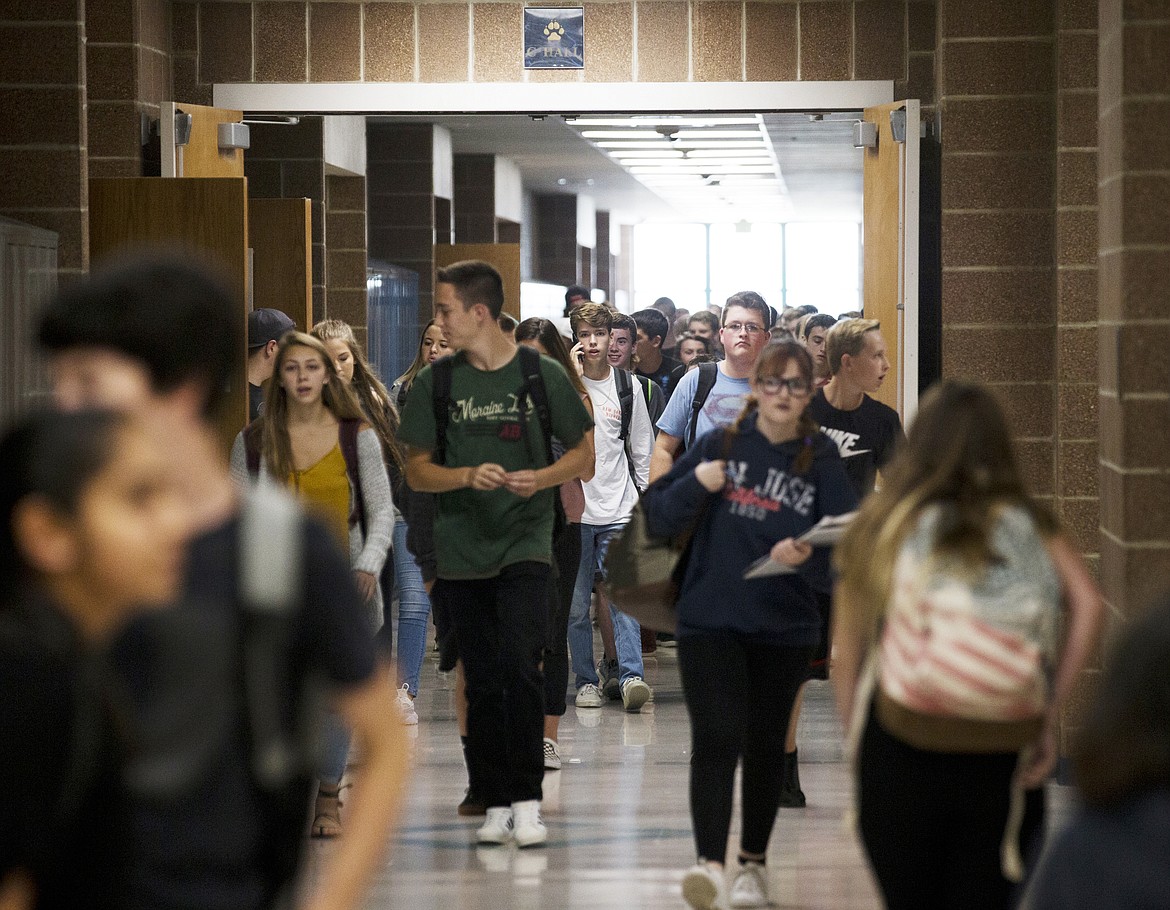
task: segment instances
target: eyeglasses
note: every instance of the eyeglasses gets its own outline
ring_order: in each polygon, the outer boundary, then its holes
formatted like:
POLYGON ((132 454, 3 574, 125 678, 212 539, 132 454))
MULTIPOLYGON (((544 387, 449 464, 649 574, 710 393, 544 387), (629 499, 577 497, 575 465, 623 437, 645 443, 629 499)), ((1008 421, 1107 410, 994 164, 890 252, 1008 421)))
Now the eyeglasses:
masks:
POLYGON ((760 324, 732 322, 724 325, 723 329, 727 330, 735 334, 745 332, 750 335, 754 335, 766 331, 760 324))
POLYGON ((776 395, 783 389, 787 389, 790 395, 797 397, 807 394, 810 390, 810 383, 802 378, 796 377, 784 379, 773 377, 757 379, 758 384, 762 391, 769 395, 776 395))

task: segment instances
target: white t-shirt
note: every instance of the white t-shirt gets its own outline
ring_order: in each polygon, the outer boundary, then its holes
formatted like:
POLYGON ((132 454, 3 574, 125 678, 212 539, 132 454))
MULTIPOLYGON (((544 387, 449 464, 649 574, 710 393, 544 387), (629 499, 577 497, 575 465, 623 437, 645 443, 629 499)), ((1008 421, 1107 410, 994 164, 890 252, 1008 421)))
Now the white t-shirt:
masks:
POLYGON ((637 480, 636 486, 628 468, 625 445, 621 439, 621 410, 615 371, 611 367, 608 378, 594 381, 582 375, 583 382, 590 396, 594 412, 595 430, 594 436, 596 457, 594 479, 583 483, 585 507, 581 523, 595 525, 627 522, 639 495, 639 490, 648 484, 650 456, 653 448, 654 436, 644 396, 636 385, 633 390, 629 446, 637 480))

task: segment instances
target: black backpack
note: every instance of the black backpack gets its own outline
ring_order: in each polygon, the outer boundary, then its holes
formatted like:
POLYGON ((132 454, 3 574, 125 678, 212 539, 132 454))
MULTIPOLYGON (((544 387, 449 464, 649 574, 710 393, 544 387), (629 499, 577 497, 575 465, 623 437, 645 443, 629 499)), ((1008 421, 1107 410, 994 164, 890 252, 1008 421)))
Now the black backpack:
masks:
POLYGON ((643 381, 647 382, 651 380, 636 379, 630 371, 615 368, 616 379, 621 415, 619 438, 623 443, 629 473, 637 485, 636 471, 631 457, 630 438, 634 394, 632 384, 636 381, 641 385, 643 381))
POLYGON ((697 423, 699 415, 717 381, 718 375, 718 363, 709 362, 698 365, 699 376, 695 394, 692 402, 690 419, 687 427, 684 448, 689 448, 694 445, 697 431, 697 423))

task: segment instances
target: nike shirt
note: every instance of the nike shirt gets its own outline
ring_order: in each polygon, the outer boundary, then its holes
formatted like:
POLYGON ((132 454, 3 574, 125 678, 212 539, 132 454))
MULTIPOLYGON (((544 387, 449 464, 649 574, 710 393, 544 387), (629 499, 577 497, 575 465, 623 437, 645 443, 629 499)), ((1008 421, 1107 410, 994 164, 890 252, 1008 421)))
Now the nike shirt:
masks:
POLYGON ((823 389, 818 389, 807 410, 824 433, 836 443, 848 477, 857 498, 861 500, 874 489, 877 472, 889 462, 897 445, 904 437, 899 417, 894 409, 865 395, 860 406, 852 411, 838 410, 827 401, 823 389))

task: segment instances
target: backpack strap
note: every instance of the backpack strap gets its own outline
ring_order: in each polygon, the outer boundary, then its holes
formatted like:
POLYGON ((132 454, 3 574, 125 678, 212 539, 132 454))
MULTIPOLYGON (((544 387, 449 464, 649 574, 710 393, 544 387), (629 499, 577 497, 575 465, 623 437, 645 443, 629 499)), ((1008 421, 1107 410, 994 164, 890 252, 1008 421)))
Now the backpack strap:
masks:
POLYGON ((519 363, 524 380, 520 395, 527 396, 536 411, 542 432, 547 465, 553 463, 551 414, 546 388, 541 370, 541 355, 534 349, 526 345, 518 345, 519 363))
POLYGON ((364 498, 360 472, 360 460, 357 441, 362 421, 354 418, 346 418, 339 421, 339 442, 345 463, 348 477, 354 496, 354 504, 349 519, 349 523, 359 525, 364 539, 366 535, 366 519, 364 507, 364 498))
POLYGON ((435 464, 445 465, 447 452, 447 431, 450 419, 452 379, 454 366, 453 355, 449 355, 435 361, 431 366, 433 386, 432 391, 432 406, 435 425, 435 449, 432 457, 435 464))
POLYGON ((622 369, 615 369, 616 381, 621 412, 621 420, 619 438, 623 444, 628 470, 637 488, 637 481, 635 469, 632 459, 630 444, 630 432, 632 417, 634 392, 633 387, 635 379, 629 371, 622 369))
POLYGON ((698 366, 699 376, 695 394, 692 403, 690 421, 687 430, 686 447, 690 448, 694 443, 697 431, 697 424, 699 415, 717 381, 718 375, 718 367, 716 363, 703 363, 698 366))

